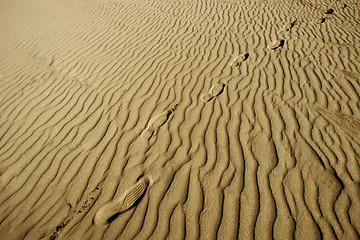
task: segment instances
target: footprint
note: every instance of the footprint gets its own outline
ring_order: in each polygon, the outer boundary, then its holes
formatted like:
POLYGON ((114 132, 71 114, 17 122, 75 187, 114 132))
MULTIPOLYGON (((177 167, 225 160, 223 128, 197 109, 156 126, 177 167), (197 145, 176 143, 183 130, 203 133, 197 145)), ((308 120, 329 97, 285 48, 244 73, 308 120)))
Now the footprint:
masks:
POLYGON ((324 11, 326 12, 323 13, 327 14, 331 14, 334 13, 334 9, 330 8, 324 11))
POLYGON ((296 21, 292 21, 284 25, 283 30, 284 31, 289 31, 296 25, 297 21, 295 20, 296 21))
POLYGON ((163 112, 152 117, 147 124, 147 126, 143 131, 140 136, 147 137, 148 140, 156 133, 158 129, 166 123, 170 117, 174 112, 178 105, 177 103, 175 106, 163 112))
POLYGON ((354 81, 355 84, 360 84, 360 74, 355 73, 350 71, 340 70, 340 73, 342 73, 340 76, 344 75, 346 79, 350 81, 354 81))
POLYGON ((105 225, 110 223, 117 217, 122 213, 125 212, 135 205, 143 196, 149 184, 149 181, 147 177, 142 176, 135 184, 124 192, 120 197, 116 199, 111 202, 104 205, 99 209, 95 215, 94 219, 94 223, 99 226, 105 225))
POLYGON ((326 19, 323 17, 320 18, 315 21, 318 23, 324 23, 326 19))
POLYGON ((285 40, 283 39, 279 39, 272 42, 272 43, 268 45, 268 48, 272 50, 275 50, 283 46, 285 42, 285 40))
POLYGON ((211 87, 210 91, 207 93, 202 94, 200 97, 201 101, 206 102, 208 102, 212 100, 216 97, 220 95, 223 92, 226 85, 226 83, 220 82, 222 83, 215 84, 215 85, 211 87))
POLYGON ((249 55, 249 53, 244 53, 246 54, 242 54, 235 57, 234 56, 231 62, 230 61, 230 66, 235 67, 236 67, 240 66, 241 62, 246 61, 244 60, 248 59, 249 55))

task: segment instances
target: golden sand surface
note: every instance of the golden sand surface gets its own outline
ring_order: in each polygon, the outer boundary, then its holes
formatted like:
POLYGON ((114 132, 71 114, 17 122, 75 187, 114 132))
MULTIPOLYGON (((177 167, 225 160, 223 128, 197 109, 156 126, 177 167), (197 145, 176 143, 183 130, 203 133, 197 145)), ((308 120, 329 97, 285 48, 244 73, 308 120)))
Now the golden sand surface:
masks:
POLYGON ((356 0, 66 0, 0 0, 0 240, 35 239, 95 240, 132 239, 360 239, 360 5, 356 0))

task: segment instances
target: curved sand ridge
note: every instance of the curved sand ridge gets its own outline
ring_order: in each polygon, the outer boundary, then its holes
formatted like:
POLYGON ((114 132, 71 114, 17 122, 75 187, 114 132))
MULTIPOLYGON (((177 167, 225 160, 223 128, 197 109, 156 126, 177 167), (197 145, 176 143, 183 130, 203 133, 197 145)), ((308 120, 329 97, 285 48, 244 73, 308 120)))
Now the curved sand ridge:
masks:
POLYGON ((353 1, 302 1, 260 0, 223 1, 187 0, 147 1, 91 0, 85 1, 18 0, 0 2, 0 235, 12 239, 247 239, 356 239, 360 237, 360 102, 360 38, 359 5, 353 1))

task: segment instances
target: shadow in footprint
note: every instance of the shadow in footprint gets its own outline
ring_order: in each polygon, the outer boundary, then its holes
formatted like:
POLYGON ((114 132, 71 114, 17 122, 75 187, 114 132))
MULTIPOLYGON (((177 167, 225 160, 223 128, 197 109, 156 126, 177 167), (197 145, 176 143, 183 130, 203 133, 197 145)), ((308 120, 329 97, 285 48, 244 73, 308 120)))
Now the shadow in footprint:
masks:
POLYGON ((272 50, 275 50, 283 46, 284 46, 285 40, 283 39, 278 39, 280 40, 276 40, 271 43, 268 47, 269 48, 272 50))
POLYGON ((330 14, 334 13, 334 9, 330 8, 331 9, 327 9, 325 12, 325 14, 330 14))
POLYGON ((316 21, 319 23, 324 23, 326 19, 323 17, 319 19, 316 21))
POLYGON ((115 219, 116 221, 116 218, 122 213, 117 213, 115 214, 109 218, 107 220, 108 225, 109 224, 113 222, 115 219))
POLYGON ((290 22, 284 25, 283 30, 285 31, 289 31, 296 25, 296 21, 291 21, 293 22, 290 22))
POLYGON ((211 87, 210 91, 207 93, 201 95, 200 97, 201 101, 205 102, 209 102, 218 96, 223 92, 226 85, 225 83, 218 83, 211 87))

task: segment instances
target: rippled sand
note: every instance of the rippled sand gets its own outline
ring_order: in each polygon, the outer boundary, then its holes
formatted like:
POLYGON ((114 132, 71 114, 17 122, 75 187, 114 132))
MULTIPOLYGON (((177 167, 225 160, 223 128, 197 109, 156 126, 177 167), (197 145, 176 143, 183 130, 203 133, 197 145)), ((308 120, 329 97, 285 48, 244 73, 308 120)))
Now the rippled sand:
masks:
POLYGON ((360 8, 357 1, 297 0, 246 0, 226 1, 204 0, 0 0, 0 239, 228 239, 360 239, 360 8))

